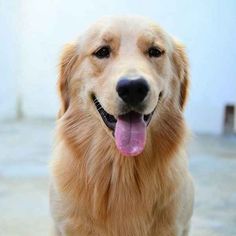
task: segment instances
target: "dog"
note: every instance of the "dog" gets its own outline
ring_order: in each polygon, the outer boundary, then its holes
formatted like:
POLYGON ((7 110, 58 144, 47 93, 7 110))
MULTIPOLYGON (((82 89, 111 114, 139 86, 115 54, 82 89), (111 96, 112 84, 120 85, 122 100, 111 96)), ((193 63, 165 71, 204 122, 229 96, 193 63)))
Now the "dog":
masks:
POLYGON ((188 169, 188 162, 185 148, 188 135, 183 113, 188 94, 189 80, 188 60, 183 45, 165 32, 162 28, 146 18, 135 16, 125 16, 123 17, 104 17, 91 26, 85 33, 74 42, 66 45, 61 57, 58 87, 60 98, 60 107, 56 127, 55 142, 51 164, 50 204, 55 228, 54 236, 187 236, 193 209, 194 190, 191 176, 188 169))

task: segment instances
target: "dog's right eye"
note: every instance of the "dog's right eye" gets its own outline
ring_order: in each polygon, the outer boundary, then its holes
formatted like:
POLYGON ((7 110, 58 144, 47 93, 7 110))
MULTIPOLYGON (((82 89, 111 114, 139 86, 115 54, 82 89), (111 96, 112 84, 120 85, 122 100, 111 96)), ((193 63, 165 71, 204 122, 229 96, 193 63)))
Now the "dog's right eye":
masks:
POLYGON ((109 58, 111 53, 111 48, 108 46, 104 46, 98 49, 98 50, 93 53, 93 55, 100 59, 107 58, 109 58))

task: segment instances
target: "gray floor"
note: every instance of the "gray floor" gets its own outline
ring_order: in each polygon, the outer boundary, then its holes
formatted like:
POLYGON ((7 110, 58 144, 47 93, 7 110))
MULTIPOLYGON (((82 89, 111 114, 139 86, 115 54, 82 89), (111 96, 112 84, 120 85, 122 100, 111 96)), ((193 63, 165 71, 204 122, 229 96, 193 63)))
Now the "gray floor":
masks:
MULTIPOLYGON (((51 222, 49 215, 48 204, 48 161, 50 154, 54 123, 49 121, 32 121, 30 122, 6 123, 0 123, 0 232, 0 236, 42 236, 49 235, 49 230, 51 222)), ((236 137, 223 138, 204 135, 197 135, 192 141, 189 149, 190 157, 190 168, 195 180, 196 192, 196 201, 194 214, 192 222, 191 236, 236 236, 236 230, 236 137)))

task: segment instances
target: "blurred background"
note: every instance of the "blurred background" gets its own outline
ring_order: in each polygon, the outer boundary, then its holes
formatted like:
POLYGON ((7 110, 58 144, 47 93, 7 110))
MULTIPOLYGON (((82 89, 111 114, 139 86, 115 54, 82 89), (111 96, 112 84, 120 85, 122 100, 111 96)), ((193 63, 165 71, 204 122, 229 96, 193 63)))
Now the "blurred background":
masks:
POLYGON ((58 108, 58 100, 56 92, 57 68, 59 55, 64 44, 75 39, 92 23, 102 16, 107 15, 142 15, 152 19, 157 22, 169 33, 179 39, 186 45, 186 49, 189 56, 191 68, 191 88, 189 100, 185 114, 189 127, 194 133, 193 138, 189 145, 190 163, 190 168, 195 180, 196 190, 196 201, 191 233, 191 236, 236 236, 236 228, 236 113, 236 0, 230 0, 223 1, 217 0, 200 1, 182 0, 151 0, 147 1, 141 0, 100 0, 92 1, 70 0, 66 1, 60 0, 0 0, 0 210, 0 235, 9 236, 28 236, 48 235, 50 224, 48 205, 48 163, 50 156, 55 118, 58 108))

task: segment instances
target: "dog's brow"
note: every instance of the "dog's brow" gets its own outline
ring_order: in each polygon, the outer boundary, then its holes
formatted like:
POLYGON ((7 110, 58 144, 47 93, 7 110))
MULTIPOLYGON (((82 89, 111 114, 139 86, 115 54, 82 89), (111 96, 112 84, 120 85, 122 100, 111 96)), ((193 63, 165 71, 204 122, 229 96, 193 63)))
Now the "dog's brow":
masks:
POLYGON ((162 41, 159 37, 152 34, 146 34, 142 35, 138 40, 137 43, 138 47, 142 48, 143 49, 144 49, 151 46, 155 46, 159 47, 159 48, 164 50, 164 46, 162 41))
POLYGON ((102 37, 102 41, 107 44, 110 44, 114 42, 114 36, 113 38, 110 34, 109 36, 107 35, 106 35, 102 37))
POLYGON ((119 36, 118 38, 118 35, 115 34, 110 31, 105 32, 104 34, 102 34, 101 38, 104 43, 111 44, 118 40, 119 36))

